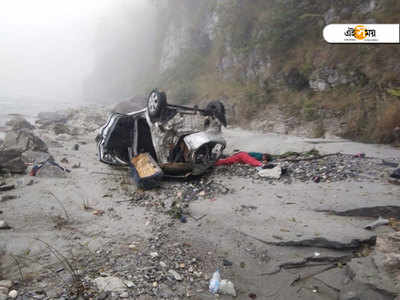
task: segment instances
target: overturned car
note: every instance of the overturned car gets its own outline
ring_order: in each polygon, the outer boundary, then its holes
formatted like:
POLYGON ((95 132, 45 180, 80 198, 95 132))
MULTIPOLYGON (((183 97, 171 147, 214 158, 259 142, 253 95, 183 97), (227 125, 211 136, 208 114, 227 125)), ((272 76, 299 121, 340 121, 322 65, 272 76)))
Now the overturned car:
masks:
POLYGON ((147 107, 141 110, 127 114, 114 113, 110 115, 107 122, 101 129, 96 139, 100 161, 111 165, 131 165, 137 163, 138 157, 142 157, 142 154, 147 153, 149 163, 157 164, 166 176, 179 176, 200 175, 209 168, 221 155, 227 143, 221 133, 221 127, 226 125, 225 109, 222 103, 218 101, 212 101, 204 109, 200 109, 196 106, 192 107, 168 104, 166 94, 156 89, 150 93, 147 102, 147 107))

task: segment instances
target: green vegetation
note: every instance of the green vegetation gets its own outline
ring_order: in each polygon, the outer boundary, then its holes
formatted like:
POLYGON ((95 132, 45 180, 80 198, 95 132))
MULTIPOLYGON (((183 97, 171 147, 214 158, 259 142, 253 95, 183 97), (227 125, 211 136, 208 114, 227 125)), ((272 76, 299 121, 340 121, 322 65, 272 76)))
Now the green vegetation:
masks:
POLYGON ((400 59, 400 52, 396 45, 353 45, 327 44, 322 38, 322 30, 325 25, 329 9, 333 21, 344 23, 354 20, 365 22, 369 19, 374 18, 381 23, 394 22, 400 11, 400 2, 395 0, 382 0, 380 5, 370 12, 359 0, 338 1, 298 0, 278 1, 254 0, 250 1, 234 0, 221 2, 209 1, 184 1, 172 0, 165 15, 177 18, 190 18, 194 42, 201 34, 200 29, 211 12, 215 10, 218 16, 218 24, 216 36, 207 47, 197 47, 196 43, 179 57, 174 67, 165 72, 160 80, 161 86, 169 91, 169 96, 181 103, 197 103, 207 99, 223 97, 236 107, 235 120, 242 126, 248 126, 252 119, 263 118, 270 105, 278 105, 284 113, 291 117, 316 124, 314 136, 322 136, 325 130, 323 125, 325 116, 333 116, 345 123, 343 136, 363 141, 392 142, 396 139, 392 130, 400 124, 400 100, 400 91, 399 87, 400 70, 398 66, 400 59), (336 70, 347 79, 334 85, 322 92, 310 90, 309 81, 314 72, 323 68, 336 70), (262 69, 260 62, 265 63, 262 69))

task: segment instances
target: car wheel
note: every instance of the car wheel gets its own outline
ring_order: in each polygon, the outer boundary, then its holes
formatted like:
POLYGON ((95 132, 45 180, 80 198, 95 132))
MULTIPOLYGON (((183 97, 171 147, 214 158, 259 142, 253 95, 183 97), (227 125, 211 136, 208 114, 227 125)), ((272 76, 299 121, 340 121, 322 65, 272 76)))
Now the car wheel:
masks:
POLYGON ((166 95, 164 92, 160 92, 157 90, 153 90, 150 94, 148 98, 147 107, 148 113, 150 117, 152 120, 157 119, 161 116, 163 110, 166 108, 167 104, 166 99, 166 95))
POLYGON ((209 103, 208 103, 205 110, 213 115, 214 115, 226 128, 227 124, 225 113, 225 108, 222 102, 218 101, 213 101, 209 103))

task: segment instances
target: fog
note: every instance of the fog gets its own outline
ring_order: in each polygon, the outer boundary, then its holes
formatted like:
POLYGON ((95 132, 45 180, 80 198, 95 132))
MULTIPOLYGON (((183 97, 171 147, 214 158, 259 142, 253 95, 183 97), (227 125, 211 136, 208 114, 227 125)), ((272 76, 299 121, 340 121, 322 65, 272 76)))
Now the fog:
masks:
MULTIPOLYGON (((70 102, 116 99, 133 92, 133 70, 139 70, 143 67, 144 58, 128 65, 127 60, 133 55, 141 55, 146 42, 153 33, 146 34, 146 30, 151 30, 147 24, 152 10, 150 0, 0 0, 0 99, 23 99, 20 101, 51 101, 70 102), (135 46, 135 39, 140 40, 140 44, 135 46), (127 77, 126 72, 132 75, 127 77), (141 33, 141 37, 135 37, 141 33), (123 91, 118 90, 122 87, 123 91)), ((152 53, 148 52, 148 62, 152 53)))

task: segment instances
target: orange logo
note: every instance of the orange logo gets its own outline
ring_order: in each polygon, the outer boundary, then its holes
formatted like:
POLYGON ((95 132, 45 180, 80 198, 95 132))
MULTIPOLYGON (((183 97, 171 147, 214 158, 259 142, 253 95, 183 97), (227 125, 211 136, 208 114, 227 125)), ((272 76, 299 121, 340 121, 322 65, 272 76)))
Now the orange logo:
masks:
POLYGON ((359 25, 354 28, 354 37, 359 40, 361 40, 365 39, 367 35, 366 28, 366 27, 362 25, 359 25))

